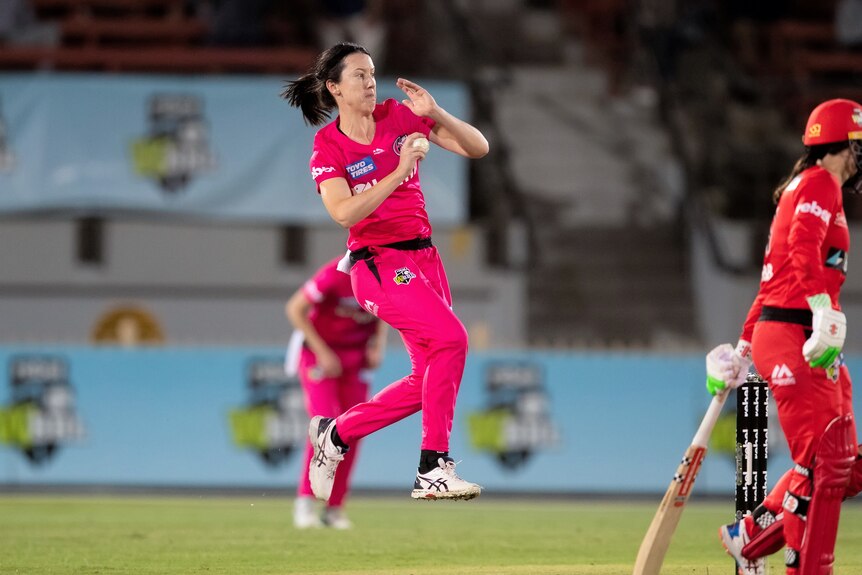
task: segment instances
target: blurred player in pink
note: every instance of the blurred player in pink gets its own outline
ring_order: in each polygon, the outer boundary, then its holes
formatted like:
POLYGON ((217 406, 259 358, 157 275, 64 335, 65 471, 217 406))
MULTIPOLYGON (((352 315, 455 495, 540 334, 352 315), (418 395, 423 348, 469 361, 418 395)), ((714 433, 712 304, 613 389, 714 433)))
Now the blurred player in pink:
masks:
POLYGON ((787 575, 826 575, 831 573, 842 499, 857 495, 862 489, 862 468, 853 413, 851 379, 842 355, 847 323, 838 299, 846 276, 850 239, 841 190, 859 194, 862 189, 862 104, 837 98, 823 103, 810 113, 803 139, 806 150, 787 179, 774 193, 777 206, 770 230, 759 291, 751 307, 735 350, 729 343, 718 347, 707 356, 708 388, 714 393, 741 385, 752 362, 769 385, 795 466, 786 472, 760 506, 743 519, 718 530, 726 551, 736 559, 740 575, 758 575, 764 571, 762 558, 784 546, 787 575))
MULTIPOLYGON (((309 416, 334 417, 357 404, 367 400, 369 391, 368 370, 376 368, 382 359, 385 343, 386 324, 361 308, 353 295, 349 276, 337 271, 338 257, 323 266, 292 295, 285 307, 286 314, 295 329, 287 354, 286 367, 288 374, 297 373, 304 392, 309 416)), ((327 526, 347 530, 351 525, 342 508, 349 489, 349 480, 357 452, 358 444, 346 454, 333 487, 331 496, 321 519, 316 512, 308 471, 313 455, 313 446, 309 441, 299 483, 294 511, 294 523, 297 528, 327 526)))
POLYGON ((420 165, 428 151, 428 142, 468 158, 480 158, 488 152, 488 142, 476 128, 452 115, 439 106, 428 91, 405 78, 395 82, 407 97, 400 103, 392 98, 378 105, 374 64, 366 49, 356 44, 340 43, 322 53, 310 71, 288 85, 283 95, 294 107, 300 107, 307 122, 315 126, 324 123, 335 108, 339 116, 316 133, 310 164, 311 173, 328 214, 349 231, 348 250, 342 269, 349 269, 354 295, 363 307, 399 331, 412 361, 412 372, 379 392, 370 401, 357 405, 335 418, 313 418, 309 432, 316 450, 310 471, 311 486, 318 499, 329 500, 336 469, 349 447, 361 438, 422 410, 422 434, 419 467, 414 483, 413 499, 470 499, 480 494, 480 486, 462 479, 455 473, 455 461, 449 455, 449 442, 456 400, 467 353, 467 333, 453 311, 449 285, 438 253, 431 241, 431 229, 420 184, 420 165))

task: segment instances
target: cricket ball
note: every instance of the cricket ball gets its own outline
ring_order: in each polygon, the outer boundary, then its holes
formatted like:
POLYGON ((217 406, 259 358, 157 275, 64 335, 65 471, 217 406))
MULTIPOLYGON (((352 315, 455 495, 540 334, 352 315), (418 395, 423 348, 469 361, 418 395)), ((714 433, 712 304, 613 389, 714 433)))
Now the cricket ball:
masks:
POLYGON ((429 140, 423 137, 421 137, 416 139, 412 142, 412 146, 421 150, 427 153, 430 148, 429 140))

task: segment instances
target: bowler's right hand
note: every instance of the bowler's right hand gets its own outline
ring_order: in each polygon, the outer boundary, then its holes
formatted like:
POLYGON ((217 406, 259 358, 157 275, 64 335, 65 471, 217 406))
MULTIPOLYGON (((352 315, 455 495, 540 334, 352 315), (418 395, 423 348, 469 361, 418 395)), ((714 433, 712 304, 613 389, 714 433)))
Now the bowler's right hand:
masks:
POLYGON ((425 135, 419 132, 415 132, 408 135, 401 147, 399 164, 397 168, 404 179, 409 178, 416 166, 417 162, 426 159, 427 151, 420 147, 414 147, 413 142, 419 138, 425 138, 425 135))

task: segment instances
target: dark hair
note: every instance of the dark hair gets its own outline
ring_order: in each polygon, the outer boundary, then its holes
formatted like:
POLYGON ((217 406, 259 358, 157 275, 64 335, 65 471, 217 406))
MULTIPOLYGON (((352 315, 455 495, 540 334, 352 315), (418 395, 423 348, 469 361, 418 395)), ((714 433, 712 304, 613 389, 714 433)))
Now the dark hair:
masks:
POLYGON ((777 204, 784 190, 790 183, 795 178, 803 171, 813 166, 827 155, 840 153, 849 146, 849 141, 844 141, 805 147, 805 151, 796 162, 791 172, 773 191, 773 201, 777 204))
POLYGON ((289 102, 291 106, 301 108, 305 122, 311 125, 320 125, 328 119, 330 110, 336 107, 335 99, 325 86, 327 81, 339 82, 344 68, 344 60, 348 55, 358 52, 371 56, 363 46, 354 43, 342 42, 331 47, 320 54, 311 69, 296 80, 287 82, 281 96, 289 102))

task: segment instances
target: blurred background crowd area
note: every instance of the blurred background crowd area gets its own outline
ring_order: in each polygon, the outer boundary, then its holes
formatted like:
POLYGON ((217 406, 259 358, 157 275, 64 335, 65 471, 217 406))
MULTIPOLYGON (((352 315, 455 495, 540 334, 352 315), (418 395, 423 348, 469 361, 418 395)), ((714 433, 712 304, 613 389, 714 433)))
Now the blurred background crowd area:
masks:
MULTIPOLYGON (((760 259, 772 213, 771 192, 802 151, 800 139, 808 112, 817 102, 837 96, 862 100, 862 0, 733 1, 703 0, 0 0, 0 73, 54 74, 275 76, 288 80, 306 69, 320 49, 340 40, 358 41, 371 49, 381 79, 404 76, 458 83, 468 90, 470 117, 491 140, 492 154, 468 166, 466 218, 458 225, 436 227, 435 236, 447 262, 455 297, 474 347, 690 349, 735 338, 758 282, 760 259)), ((231 343, 280 341, 288 330, 279 304, 321 263, 343 248, 344 232, 332 224, 217 222, 95 209, 3 214, 0 222, 0 341, 231 343), (147 269, 147 280, 122 268, 147 269)), ((862 338, 853 337, 853 306, 862 306, 862 276, 852 266, 844 299, 852 327, 847 346, 862 348, 862 338)), ((851 224, 862 218, 862 203, 849 197, 845 204, 851 224)), ((4 138, 0 107, 0 150, 4 138)))

